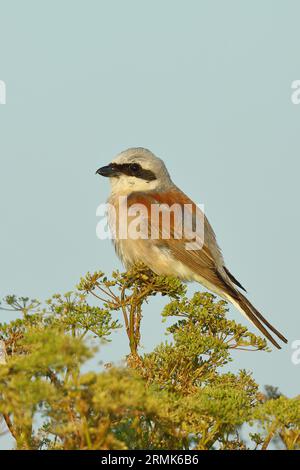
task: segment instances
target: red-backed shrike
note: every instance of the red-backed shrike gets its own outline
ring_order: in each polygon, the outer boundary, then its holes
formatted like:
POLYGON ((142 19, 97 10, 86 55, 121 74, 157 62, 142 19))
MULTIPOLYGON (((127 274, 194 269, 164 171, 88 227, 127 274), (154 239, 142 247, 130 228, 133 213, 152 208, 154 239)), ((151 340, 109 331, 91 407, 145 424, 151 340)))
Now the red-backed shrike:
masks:
MULTIPOLYGON (((158 275, 175 276, 185 281, 196 281, 232 304, 241 312, 279 349, 281 348, 267 329, 271 331, 286 344, 286 338, 271 325, 240 291, 239 289, 245 290, 226 267, 213 230, 203 212, 172 182, 164 162, 147 149, 141 148, 131 148, 121 153, 108 165, 98 169, 96 173, 111 179, 111 193, 108 203, 108 222, 113 233, 116 251, 126 268, 138 262, 142 262, 158 275), (128 229, 139 211, 140 236, 133 235, 128 229), (165 213, 169 213, 169 226, 165 227, 164 222, 165 213), (182 208, 181 215, 175 214, 174 208, 182 208), (160 215, 154 218, 155 211, 159 206, 160 215), (126 205, 120 203, 120 199, 126 200, 126 205), (124 225, 127 231, 124 237, 124 225), (122 228, 122 236, 119 235, 122 228)), ((138 224, 134 223, 135 230, 138 224)))

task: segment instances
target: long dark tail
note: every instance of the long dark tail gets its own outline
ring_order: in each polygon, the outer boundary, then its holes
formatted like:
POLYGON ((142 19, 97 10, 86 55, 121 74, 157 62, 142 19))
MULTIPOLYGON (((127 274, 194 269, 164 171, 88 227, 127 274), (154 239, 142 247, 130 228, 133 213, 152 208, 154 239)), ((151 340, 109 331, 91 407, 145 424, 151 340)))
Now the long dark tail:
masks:
POLYGON ((238 292, 238 296, 234 298, 230 296, 231 302, 239 308, 246 316, 263 334, 276 348, 281 349, 281 347, 265 327, 269 328, 277 337, 285 343, 289 341, 273 326, 266 320, 263 316, 251 303, 242 293, 238 292))

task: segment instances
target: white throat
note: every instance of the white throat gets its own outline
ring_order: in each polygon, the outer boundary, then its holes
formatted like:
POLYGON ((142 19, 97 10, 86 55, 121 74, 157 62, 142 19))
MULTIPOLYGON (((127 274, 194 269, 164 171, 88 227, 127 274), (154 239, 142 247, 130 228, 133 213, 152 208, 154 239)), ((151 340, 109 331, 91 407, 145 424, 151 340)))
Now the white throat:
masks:
POLYGON ((111 189, 111 193, 115 195, 116 194, 128 195, 133 192, 143 192, 157 190, 163 190, 170 186, 171 180, 168 185, 164 184, 162 185, 159 180, 147 181, 134 177, 124 175, 120 175, 122 176, 110 178, 111 189))

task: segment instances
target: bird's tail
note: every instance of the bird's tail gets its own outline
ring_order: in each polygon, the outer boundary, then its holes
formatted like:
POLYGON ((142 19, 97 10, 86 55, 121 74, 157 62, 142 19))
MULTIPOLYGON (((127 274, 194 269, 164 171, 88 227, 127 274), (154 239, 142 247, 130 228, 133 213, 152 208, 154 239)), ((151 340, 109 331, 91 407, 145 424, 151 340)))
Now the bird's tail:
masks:
POLYGON ((258 328, 261 332, 276 348, 281 349, 281 347, 266 328, 266 326, 270 330, 281 340, 285 343, 288 343, 287 339, 266 320, 263 316, 251 303, 244 295, 239 292, 237 297, 233 297, 228 294, 228 298, 232 304, 234 304, 239 311, 248 318, 249 321, 258 328))

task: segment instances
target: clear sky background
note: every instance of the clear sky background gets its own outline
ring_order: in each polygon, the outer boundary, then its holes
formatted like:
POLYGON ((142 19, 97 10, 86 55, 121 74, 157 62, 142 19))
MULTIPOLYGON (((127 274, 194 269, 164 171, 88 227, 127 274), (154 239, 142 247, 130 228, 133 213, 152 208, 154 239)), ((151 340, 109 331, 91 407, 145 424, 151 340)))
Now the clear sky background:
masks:
MULTIPOLYGON (((277 385, 283 393, 292 396, 300 393, 300 367, 291 363, 291 341, 300 338, 299 293, 299 240, 300 106, 291 103, 291 82, 300 78, 300 2, 273 0, 179 0, 47 0, 0 0, 0 77, 7 85, 7 103, 0 106, 0 206, 1 220, 0 239, 1 259, 0 270, 1 296, 12 293, 45 299, 54 293, 70 291, 87 271, 102 270, 108 273, 121 266, 109 241, 101 241, 96 238, 96 207, 107 198, 109 191, 108 181, 94 175, 96 169, 110 162, 114 155, 131 146, 146 146, 165 160, 174 181, 196 202, 205 204, 206 213, 215 230, 228 267, 247 289, 251 300, 290 341, 281 351, 251 353, 237 352, 231 368, 251 370, 259 383, 277 385)), ((146 352, 165 338, 159 312, 167 300, 154 298, 144 312, 142 342, 146 352)), ((101 359, 120 361, 128 351, 125 332, 121 331, 114 335, 112 344, 101 351, 101 359)), ((246 320, 232 307, 229 316, 248 325, 246 320)), ((12 447, 12 442, 6 436, 0 440, 2 448, 12 447)), ((2 311, 1 320, 9 320, 9 315, 2 311)))

